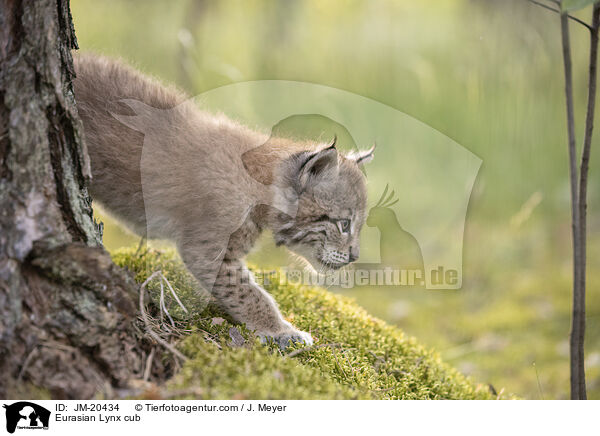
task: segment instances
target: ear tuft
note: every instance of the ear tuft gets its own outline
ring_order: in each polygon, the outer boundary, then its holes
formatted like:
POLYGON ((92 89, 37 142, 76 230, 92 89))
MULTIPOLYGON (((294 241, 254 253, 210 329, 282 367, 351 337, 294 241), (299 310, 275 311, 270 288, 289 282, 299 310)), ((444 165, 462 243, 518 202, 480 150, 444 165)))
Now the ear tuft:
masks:
POLYGON ((376 143, 368 150, 358 151, 350 153, 346 156, 347 159, 354 160, 357 164, 357 165, 361 166, 369 162, 373 159, 374 155, 374 151, 376 147, 376 143))
POLYGON ((337 134, 334 134, 334 136, 332 140, 329 144, 325 149, 334 149, 336 148, 337 138, 337 134))

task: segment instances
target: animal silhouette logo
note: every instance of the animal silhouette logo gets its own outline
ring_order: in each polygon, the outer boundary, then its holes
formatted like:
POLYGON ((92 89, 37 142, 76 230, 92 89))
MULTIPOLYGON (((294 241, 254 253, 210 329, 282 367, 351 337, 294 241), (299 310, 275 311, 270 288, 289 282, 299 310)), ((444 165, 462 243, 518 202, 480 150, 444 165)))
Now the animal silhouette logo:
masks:
POLYGON ((14 433, 17 428, 22 429, 48 429, 51 412, 43 407, 31 402, 21 401, 8 405, 4 404, 6 419, 6 429, 10 434, 14 433))
POLYGON ((381 262, 383 265, 408 270, 416 270, 423 271, 424 267, 422 254, 420 246, 416 238, 402 227, 395 212, 391 207, 400 201, 395 196, 395 191, 388 192, 390 185, 386 185, 385 189, 376 205, 370 209, 366 224, 370 227, 375 227, 379 230, 380 236, 380 248, 381 262))

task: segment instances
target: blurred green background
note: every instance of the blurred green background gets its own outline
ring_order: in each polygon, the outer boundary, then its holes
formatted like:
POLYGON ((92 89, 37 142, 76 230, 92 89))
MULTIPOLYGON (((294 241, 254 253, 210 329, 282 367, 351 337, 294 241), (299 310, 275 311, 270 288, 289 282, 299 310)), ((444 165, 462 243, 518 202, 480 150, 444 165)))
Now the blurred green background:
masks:
MULTIPOLYGON (((373 314, 394 323, 425 344, 438 350, 444 359, 477 380, 529 399, 569 397, 568 336, 570 327, 571 269, 570 215, 562 68, 558 17, 524 0, 338 1, 244 1, 72 0, 72 11, 80 49, 123 57, 140 69, 184 88, 191 96, 224 85, 247 80, 278 79, 312 82, 342 89, 382 102, 428 124, 479 156, 483 161, 470 202, 465 229, 463 287, 460 291, 435 291, 379 287, 334 290, 354 297, 373 314)), ((600 399, 600 148, 598 130, 592 152, 589 198, 588 287, 586 357, 589 398, 600 399)), ((579 141, 582 137, 586 90, 587 30, 572 24, 579 141)), ((106 224, 105 243, 109 250, 139 242, 100 213, 106 224)), ((404 164, 385 157, 391 150, 380 149, 371 169, 391 181, 404 164)), ((257 265, 267 266, 279 255, 265 238, 250 259, 257 265)), ((589 19, 590 9, 578 12, 579 17, 589 19)), ((369 188, 372 194, 384 187, 369 188)))

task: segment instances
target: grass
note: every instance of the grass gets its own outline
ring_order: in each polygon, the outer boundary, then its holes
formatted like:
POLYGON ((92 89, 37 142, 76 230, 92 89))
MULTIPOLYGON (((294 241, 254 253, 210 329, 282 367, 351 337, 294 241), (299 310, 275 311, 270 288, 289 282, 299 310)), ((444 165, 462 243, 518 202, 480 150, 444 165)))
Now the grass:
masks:
MULTIPOLYGON (((203 398, 212 399, 470 399, 495 399, 487 386, 476 384, 440 360, 437 354, 423 347, 400 330, 370 315, 352 300, 320 289, 287 284, 281 286, 273 276, 266 288, 277 300, 285 317, 299 328, 311 332, 316 341, 314 347, 301 351, 302 346, 295 344, 282 353, 276 346, 260 344, 256 338, 242 326, 236 326, 213 305, 197 295, 198 286, 171 250, 159 251, 151 249, 140 254, 134 249, 122 249, 113 254, 114 261, 134 273, 138 282, 144 281, 155 269, 162 271, 192 314, 188 316, 174 310, 174 301, 166 301, 170 313, 185 320, 192 332, 177 346, 189 359, 169 384, 172 390, 200 388, 203 398), (246 339, 242 346, 234 346, 229 333, 233 327, 246 339)), ((157 302, 158 282, 149 285, 151 295, 157 302)))

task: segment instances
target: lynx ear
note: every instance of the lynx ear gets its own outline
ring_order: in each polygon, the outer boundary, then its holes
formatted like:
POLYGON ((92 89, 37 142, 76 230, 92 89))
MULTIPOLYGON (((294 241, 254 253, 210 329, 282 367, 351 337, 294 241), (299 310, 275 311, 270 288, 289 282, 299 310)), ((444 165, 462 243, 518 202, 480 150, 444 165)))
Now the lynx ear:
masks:
POLYGON ((376 147, 376 143, 368 150, 366 150, 349 153, 346 157, 348 159, 353 160, 360 166, 369 162, 373 159, 374 155, 374 151, 376 147))
POLYGON ((334 176, 338 170, 338 153, 335 147, 335 138, 334 142, 326 148, 320 151, 310 154, 302 164, 299 170, 299 176, 298 178, 301 191, 304 190, 309 184, 314 183, 320 180, 334 176))

